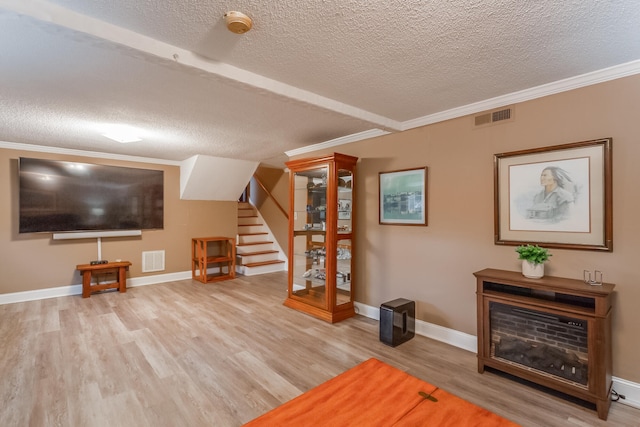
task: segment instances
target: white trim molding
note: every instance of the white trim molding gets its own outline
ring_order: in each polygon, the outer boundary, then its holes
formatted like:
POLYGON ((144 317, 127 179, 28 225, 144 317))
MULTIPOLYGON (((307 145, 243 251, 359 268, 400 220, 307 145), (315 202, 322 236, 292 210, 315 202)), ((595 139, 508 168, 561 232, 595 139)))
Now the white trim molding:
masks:
MULTIPOLYGON (((416 319, 415 324, 416 334, 442 342, 446 343, 459 348, 475 353, 477 353, 477 337, 475 336, 427 322, 416 319)), ((356 302, 355 305, 357 313, 362 315, 379 321, 379 308, 366 305, 356 302)))
POLYGON ((107 153, 65 148, 45 146, 30 144, 0 141, 0 148, 5 149, 27 151, 43 153, 64 154, 62 155, 77 156, 105 159, 158 164, 173 166, 180 166, 181 162, 161 159, 133 156, 107 153))
POLYGON ((576 89, 630 76, 640 74, 640 59, 614 66, 519 91, 492 98, 409 120, 400 123, 400 129, 386 128, 386 130, 374 129, 354 134, 285 152, 290 157, 294 155, 304 154, 335 146, 346 144, 387 134, 393 131, 404 131, 490 110, 576 89))
POLYGON ((329 148, 363 140, 385 135, 390 134, 391 132, 377 128, 349 135, 348 135, 320 143, 291 150, 284 152, 289 157, 304 154, 327 148, 329 148))
POLYGON ((613 376, 612 378, 613 384, 613 389, 620 395, 626 396, 624 399, 620 398, 618 402, 635 408, 640 409, 640 384, 636 383, 613 376))
MULTIPOLYGON (((68 296, 78 295, 82 295, 82 283, 72 285, 36 290, 18 292, 12 293, 0 294, 0 305, 39 300, 68 296)), ((173 281, 189 279, 192 277, 191 271, 146 276, 127 279, 127 288, 141 286, 163 283, 173 281)))

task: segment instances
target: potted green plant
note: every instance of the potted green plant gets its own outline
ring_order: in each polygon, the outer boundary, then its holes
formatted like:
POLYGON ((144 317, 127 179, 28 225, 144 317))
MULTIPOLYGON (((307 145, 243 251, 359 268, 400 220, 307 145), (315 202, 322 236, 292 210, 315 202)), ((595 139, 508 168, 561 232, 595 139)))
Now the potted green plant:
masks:
POLYGON ((518 246, 515 250, 519 255, 519 259, 523 259, 522 266, 522 272, 525 277, 532 278, 540 278, 544 276, 544 262, 546 262, 552 254, 550 254, 548 249, 535 245, 528 244, 518 246))

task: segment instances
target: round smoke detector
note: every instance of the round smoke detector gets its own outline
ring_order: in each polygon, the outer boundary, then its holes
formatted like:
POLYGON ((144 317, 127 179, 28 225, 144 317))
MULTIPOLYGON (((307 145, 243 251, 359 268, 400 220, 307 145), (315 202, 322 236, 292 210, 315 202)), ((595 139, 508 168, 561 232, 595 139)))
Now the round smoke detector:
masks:
POLYGON ((224 14, 226 21, 227 27, 232 33, 242 34, 248 31, 252 28, 252 22, 251 18, 244 14, 240 12, 236 11, 231 11, 224 14))

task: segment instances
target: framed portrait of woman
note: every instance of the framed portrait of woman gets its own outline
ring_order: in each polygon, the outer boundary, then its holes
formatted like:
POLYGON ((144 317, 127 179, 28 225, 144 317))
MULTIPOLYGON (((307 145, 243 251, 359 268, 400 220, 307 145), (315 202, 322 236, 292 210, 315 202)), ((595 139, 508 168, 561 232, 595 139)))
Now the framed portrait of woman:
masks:
POLYGON ((612 138, 601 139, 498 154, 494 155, 494 213, 495 243, 504 245, 539 244, 547 247, 610 251, 613 249, 612 222, 612 138))

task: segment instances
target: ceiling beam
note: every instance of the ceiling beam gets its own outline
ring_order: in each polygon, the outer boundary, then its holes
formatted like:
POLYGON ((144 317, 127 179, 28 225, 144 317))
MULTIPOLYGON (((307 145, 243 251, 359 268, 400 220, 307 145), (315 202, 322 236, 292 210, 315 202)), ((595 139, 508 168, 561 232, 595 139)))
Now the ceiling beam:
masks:
POLYGON ((402 123, 391 119, 279 81, 218 61, 208 60, 189 51, 132 31, 70 10, 43 0, 0 0, 0 7, 31 18, 78 32, 112 43, 130 48, 140 52, 204 72, 221 78, 233 83, 244 85, 253 89, 263 91, 314 107, 336 113, 370 123, 374 127, 390 132, 397 132, 403 129, 402 123))

